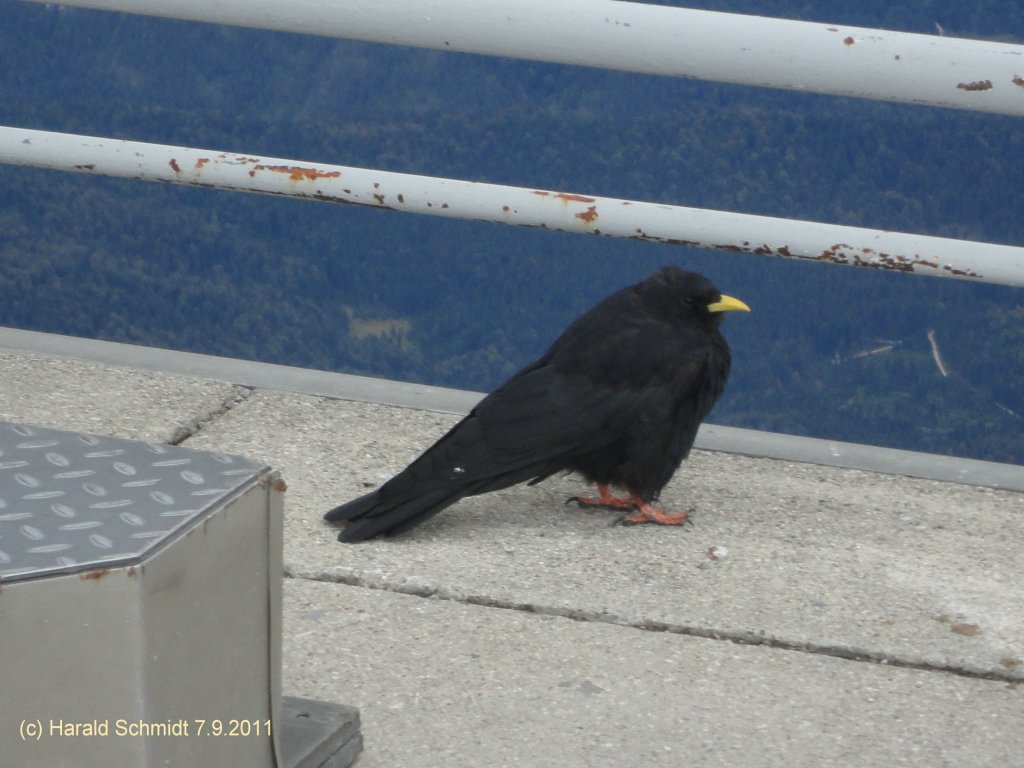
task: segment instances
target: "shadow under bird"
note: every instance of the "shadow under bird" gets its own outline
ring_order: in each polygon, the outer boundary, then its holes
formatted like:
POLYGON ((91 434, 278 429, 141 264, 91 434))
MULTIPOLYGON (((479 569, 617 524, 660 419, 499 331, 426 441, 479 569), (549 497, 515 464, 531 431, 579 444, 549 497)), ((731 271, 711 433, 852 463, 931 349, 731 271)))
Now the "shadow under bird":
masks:
POLYGON ((535 484, 557 472, 576 472, 597 486, 597 498, 575 497, 576 503, 631 510, 623 522, 680 525, 688 513, 671 513, 654 503, 692 447, 699 426, 723 390, 731 365, 730 351, 719 329, 724 311, 750 311, 742 301, 722 294, 706 276, 667 266, 639 283, 617 291, 573 322, 542 357, 513 375, 403 471, 372 492, 329 511, 326 521, 348 521, 338 540, 352 542, 407 531, 462 498, 502 489, 524 481, 535 484), (624 497, 613 494, 611 485, 623 490, 624 497))

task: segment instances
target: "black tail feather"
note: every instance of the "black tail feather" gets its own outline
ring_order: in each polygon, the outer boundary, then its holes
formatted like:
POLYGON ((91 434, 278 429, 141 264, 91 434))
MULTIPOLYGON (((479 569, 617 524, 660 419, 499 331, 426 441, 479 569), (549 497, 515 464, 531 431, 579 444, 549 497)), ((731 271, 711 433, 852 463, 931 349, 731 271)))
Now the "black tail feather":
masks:
POLYGON ((403 499, 379 500, 379 491, 360 498, 328 513, 328 520, 350 520, 337 538, 344 542, 362 541, 378 535, 395 535, 416 526, 464 496, 455 486, 424 495, 403 499))
POLYGON ((380 493, 379 489, 337 507, 331 510, 324 515, 324 521, 333 522, 351 520, 367 513, 373 509, 379 502, 380 493))
POLYGON ((331 510, 324 516, 328 522, 349 521, 339 537, 342 542, 362 541, 378 535, 393 535, 412 528, 462 498, 500 489, 539 476, 547 476, 561 466, 550 461, 534 462, 529 457, 512 462, 505 458, 495 459, 481 431, 479 422, 474 412, 460 422, 415 461, 377 490, 331 510))

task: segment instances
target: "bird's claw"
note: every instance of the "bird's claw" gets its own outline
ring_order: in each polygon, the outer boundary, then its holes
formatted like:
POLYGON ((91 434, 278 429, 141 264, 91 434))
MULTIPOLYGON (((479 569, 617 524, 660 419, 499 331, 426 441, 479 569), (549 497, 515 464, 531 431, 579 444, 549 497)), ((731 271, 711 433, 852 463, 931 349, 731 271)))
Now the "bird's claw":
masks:
POLYGON ((570 497, 565 503, 575 502, 578 507, 595 507, 607 509, 620 509, 632 507, 634 503, 631 498, 621 498, 613 494, 606 485, 598 484, 597 487, 599 495, 597 498, 576 496, 570 497))

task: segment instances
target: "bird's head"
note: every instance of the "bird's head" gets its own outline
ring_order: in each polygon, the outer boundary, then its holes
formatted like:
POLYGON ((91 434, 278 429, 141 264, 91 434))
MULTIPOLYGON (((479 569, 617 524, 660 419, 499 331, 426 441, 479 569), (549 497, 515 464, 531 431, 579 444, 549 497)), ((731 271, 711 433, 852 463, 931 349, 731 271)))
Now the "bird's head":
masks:
POLYGON ((640 284, 658 297, 656 303, 672 316, 706 323, 716 327, 721 323, 722 313, 732 311, 750 311, 748 305, 736 298, 722 294, 714 284, 705 276, 673 267, 665 267, 640 284))

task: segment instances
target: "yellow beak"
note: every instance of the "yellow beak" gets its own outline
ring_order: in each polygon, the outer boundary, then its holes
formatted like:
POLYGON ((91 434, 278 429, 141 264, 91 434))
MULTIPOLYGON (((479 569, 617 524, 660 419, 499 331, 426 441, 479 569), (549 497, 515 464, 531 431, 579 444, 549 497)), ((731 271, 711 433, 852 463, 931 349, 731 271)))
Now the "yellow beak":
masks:
POLYGON ((711 312, 740 311, 751 311, 747 304, 740 300, 726 295, 722 295, 719 301, 709 304, 707 309, 711 312))

